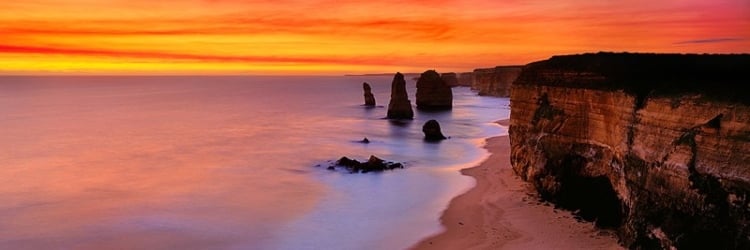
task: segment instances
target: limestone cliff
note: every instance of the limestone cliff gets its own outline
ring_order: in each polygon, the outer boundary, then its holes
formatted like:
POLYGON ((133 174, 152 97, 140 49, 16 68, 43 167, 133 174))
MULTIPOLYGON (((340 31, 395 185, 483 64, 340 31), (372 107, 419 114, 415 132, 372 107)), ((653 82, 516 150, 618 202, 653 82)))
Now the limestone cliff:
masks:
POLYGON ((473 72, 473 79, 471 87, 478 92, 479 95, 490 96, 508 97, 510 94, 510 89, 513 82, 519 75, 523 67, 524 66, 499 66, 494 68, 476 69, 473 72))
POLYGON ((450 72, 446 73, 444 73, 440 74, 441 79, 442 78, 446 85, 447 85, 450 87, 454 87, 459 86, 458 78, 456 73, 450 72))
POLYGON ((463 72, 458 74, 458 85, 460 86, 471 87, 473 82, 473 72, 463 72))
POLYGON ((749 82, 750 55, 679 55, 600 53, 557 57, 527 65, 512 86, 510 133, 512 150, 511 162, 517 174, 534 185, 541 195, 562 207, 580 211, 583 218, 596 221, 599 226, 617 229, 623 244, 632 248, 670 248, 750 249, 750 97, 735 88, 749 82))

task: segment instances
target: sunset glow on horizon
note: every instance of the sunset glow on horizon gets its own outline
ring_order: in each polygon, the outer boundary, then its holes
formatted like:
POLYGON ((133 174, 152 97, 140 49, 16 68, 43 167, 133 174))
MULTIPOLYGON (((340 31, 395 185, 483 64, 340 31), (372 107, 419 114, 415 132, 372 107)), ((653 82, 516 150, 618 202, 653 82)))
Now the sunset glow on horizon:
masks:
POLYGON ((401 72, 420 72, 428 68, 440 71, 470 71, 475 68, 528 63, 555 55, 603 51, 686 53, 750 53, 750 2, 745 0, 587 1, 510 1, 476 0, 394 1, 330 0, 308 1, 296 0, 262 1, 222 0, 164 0, 160 1, 128 0, 19 0, 0 2, 0 74, 328 74, 401 72))

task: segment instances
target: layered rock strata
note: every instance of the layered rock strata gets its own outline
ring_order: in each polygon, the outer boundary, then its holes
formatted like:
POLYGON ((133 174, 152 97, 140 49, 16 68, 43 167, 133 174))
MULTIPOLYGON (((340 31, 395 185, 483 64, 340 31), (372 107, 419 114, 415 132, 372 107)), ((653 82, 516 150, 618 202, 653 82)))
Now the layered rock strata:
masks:
POLYGON ((471 87, 478 92, 479 95, 488 96, 509 97, 511 85, 516 79, 524 66, 498 66, 494 68, 475 69, 472 74, 473 79, 471 87))
POLYGON ((596 221, 597 225, 616 229, 624 245, 633 248, 659 248, 750 249, 750 98, 745 92, 737 91, 735 86, 748 83, 747 71, 750 67, 750 55, 677 55, 600 53, 557 57, 527 65, 512 87, 510 131, 512 163, 515 172, 525 180, 531 182, 543 197, 563 207, 579 211, 583 218, 596 221))
POLYGON ((387 118, 392 119, 413 119, 414 113, 409 99, 406 90, 406 84, 404 79, 404 75, 400 73, 396 73, 393 79, 391 89, 391 98, 388 107, 387 118))
POLYGON ((452 107, 452 100, 453 100, 451 88, 435 70, 428 70, 421 74, 416 85, 417 86, 416 99, 417 109, 430 111, 435 110, 450 110, 452 107))
POLYGON ((364 82, 363 84, 363 88, 364 96, 365 106, 372 107, 376 106, 376 102, 373 93, 372 95, 371 87, 368 83, 364 82))

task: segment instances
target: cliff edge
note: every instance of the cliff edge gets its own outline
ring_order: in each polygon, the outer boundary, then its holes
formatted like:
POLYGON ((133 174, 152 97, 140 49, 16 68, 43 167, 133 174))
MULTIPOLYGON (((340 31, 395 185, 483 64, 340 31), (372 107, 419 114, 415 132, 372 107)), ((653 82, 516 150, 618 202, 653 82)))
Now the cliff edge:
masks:
POLYGON ((493 68, 485 68, 475 69, 472 73, 472 81, 471 88, 477 91, 479 95, 486 96, 506 97, 510 96, 511 85, 518 77, 522 70, 523 66, 498 66, 493 68))
POLYGON ((676 248, 750 249, 750 105, 750 97, 740 89, 749 83, 750 55, 708 55, 597 53, 554 57, 527 65, 511 87, 511 118, 510 122, 511 160, 514 170, 521 178, 533 184, 543 198, 553 201, 559 206, 577 211, 580 216, 602 227, 616 229, 624 245, 633 248, 676 248))

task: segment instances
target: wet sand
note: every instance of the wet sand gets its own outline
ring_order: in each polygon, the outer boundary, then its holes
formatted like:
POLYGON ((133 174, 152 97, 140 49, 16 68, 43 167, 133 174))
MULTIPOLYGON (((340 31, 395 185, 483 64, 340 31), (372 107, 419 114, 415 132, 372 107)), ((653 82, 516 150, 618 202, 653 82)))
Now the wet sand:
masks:
MULTIPOLYGON (((539 201, 531 187, 514 174, 510 164, 510 148, 508 136, 488 138, 485 147, 491 154, 488 159, 476 167, 461 170, 462 174, 474 177, 477 182, 475 187, 452 200, 440 219, 445 229, 442 233, 426 238, 411 248, 416 250, 427 249, 600 249, 621 249, 613 232, 603 231, 595 228, 592 222, 578 222, 569 211, 555 209, 551 204, 539 201)), ((500 125, 507 126, 507 121, 499 121, 500 125)))

